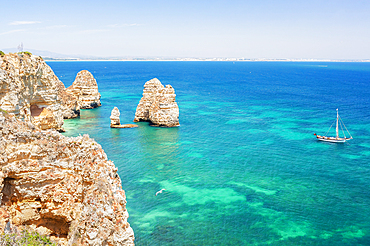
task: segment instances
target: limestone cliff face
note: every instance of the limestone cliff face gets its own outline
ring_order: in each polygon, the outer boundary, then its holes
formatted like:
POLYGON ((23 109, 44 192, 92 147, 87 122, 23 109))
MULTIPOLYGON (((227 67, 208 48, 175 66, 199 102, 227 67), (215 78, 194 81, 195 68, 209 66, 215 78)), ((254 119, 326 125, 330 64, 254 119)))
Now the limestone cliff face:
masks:
POLYGON ((164 87, 158 79, 156 78, 146 82, 144 86, 143 95, 138 105, 136 110, 134 122, 143 121, 149 121, 155 126, 159 126, 172 127, 179 126, 179 109, 177 104, 175 101, 176 95, 174 89, 171 85, 167 85, 164 87))
POLYGON ((67 119, 76 118, 80 116, 80 104, 77 97, 67 92, 67 91, 64 84, 60 81, 57 85, 59 89, 59 95, 61 102, 61 109, 64 119, 67 119))
POLYGON ((1 192, 0 221, 0 230, 3 231, 5 224, 9 221, 19 228, 27 225, 43 234, 51 235, 52 240, 56 240, 63 245, 134 245, 134 234, 127 220, 128 216, 126 208, 125 192, 121 189, 121 181, 117 173, 117 169, 107 157, 100 145, 86 135, 72 138, 65 137, 56 131, 41 131, 32 124, 18 120, 14 116, 0 112, 0 186, 1 192))
POLYGON ((53 128, 58 130, 62 130, 63 120, 63 115, 61 109, 61 101, 58 95, 59 91, 58 84, 61 83, 52 70, 40 57, 26 54, 6 54, 0 58, 0 108, 14 114, 18 118, 27 122, 31 122, 42 129, 48 129, 53 128))
POLYGON ((98 86, 96 81, 92 74, 89 71, 85 70, 81 70, 77 75, 75 79, 75 80, 71 86, 67 88, 67 92, 77 98, 82 109, 88 109, 95 108, 101 106, 101 104, 100 100, 101 96, 99 92, 98 91, 98 86))

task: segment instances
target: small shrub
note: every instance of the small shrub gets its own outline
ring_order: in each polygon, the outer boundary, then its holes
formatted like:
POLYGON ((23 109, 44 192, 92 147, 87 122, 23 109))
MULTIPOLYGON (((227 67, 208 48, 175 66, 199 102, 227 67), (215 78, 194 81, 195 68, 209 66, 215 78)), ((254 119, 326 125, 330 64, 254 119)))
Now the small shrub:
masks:
POLYGON ((6 54, 4 52, 0 50, 0 56, 4 56, 6 54))
POLYGON ((23 245, 37 246, 41 246, 48 245, 57 246, 58 244, 50 240, 50 238, 46 236, 43 236, 36 232, 30 232, 26 230, 23 230, 19 233, 4 233, 0 234, 0 245, 25 246, 23 245))
POLYGON ((7 111, 0 108, 0 112, 1 112, 5 114, 9 114, 8 113, 7 111))
POLYGON ((30 56, 32 55, 32 53, 27 51, 23 51, 18 53, 19 54, 26 54, 30 56))

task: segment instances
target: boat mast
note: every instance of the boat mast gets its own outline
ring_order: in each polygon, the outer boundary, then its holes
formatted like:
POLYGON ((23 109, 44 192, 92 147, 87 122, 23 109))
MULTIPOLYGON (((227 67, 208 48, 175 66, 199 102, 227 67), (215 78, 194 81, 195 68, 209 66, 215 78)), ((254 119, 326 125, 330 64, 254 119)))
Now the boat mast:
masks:
POLYGON ((337 115, 336 128, 336 137, 338 140, 339 136, 338 127, 338 122, 339 118, 338 109, 336 109, 337 111, 337 115))

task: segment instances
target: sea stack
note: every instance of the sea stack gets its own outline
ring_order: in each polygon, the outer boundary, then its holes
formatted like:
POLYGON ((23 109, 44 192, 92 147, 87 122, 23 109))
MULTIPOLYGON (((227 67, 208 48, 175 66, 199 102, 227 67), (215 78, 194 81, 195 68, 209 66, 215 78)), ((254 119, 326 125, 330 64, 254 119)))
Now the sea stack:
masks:
POLYGON ((149 121, 153 126, 170 127, 174 127, 179 126, 179 109, 177 104, 175 101, 176 95, 174 89, 171 85, 167 85, 164 87, 158 79, 154 78, 146 82, 144 86, 143 95, 137 107, 135 115, 134 122, 145 121, 149 121))
POLYGON ((111 127, 114 126, 120 125, 120 113, 118 108, 116 107, 115 106, 111 112, 111 117, 110 115, 111 123, 111 127))
POLYGON ((100 100, 101 96, 99 92, 98 91, 98 85, 95 79, 92 74, 88 71, 86 70, 81 70, 77 75, 75 79, 75 80, 70 87, 68 87, 66 91, 78 99, 80 106, 81 109, 88 109, 95 108, 101 106, 101 104, 100 100))
POLYGON ((113 128, 131 128, 138 127, 138 125, 134 124, 127 124, 121 125, 120 122, 120 112, 118 108, 116 107, 114 107, 111 113, 110 120, 111 118, 111 123, 110 127, 113 128))
POLYGON ((62 102, 59 94, 60 92, 59 86, 61 82, 57 77, 49 66, 45 63, 41 57, 33 55, 29 53, 22 53, 20 54, 7 54, 0 57, 0 108, 22 120, 33 124, 43 130, 52 129, 63 131, 63 121, 62 102))
POLYGON ((106 154, 99 144, 86 135, 77 137, 66 137, 55 131, 41 131, 30 124, 16 119, 14 115, 0 112, 0 131, 1 135, 0 148, 0 185, 1 189, 0 226, 1 231, 10 226, 20 231, 26 227, 41 234, 50 236, 51 240, 55 241, 62 245, 134 245, 134 233, 127 220, 126 199, 117 170, 112 161, 108 160, 106 154))

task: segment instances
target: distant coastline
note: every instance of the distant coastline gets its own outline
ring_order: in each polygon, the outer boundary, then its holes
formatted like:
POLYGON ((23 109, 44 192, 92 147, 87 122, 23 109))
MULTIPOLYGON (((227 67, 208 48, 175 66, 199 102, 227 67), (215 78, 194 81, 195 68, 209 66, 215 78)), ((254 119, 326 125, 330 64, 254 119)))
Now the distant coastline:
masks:
MULTIPOLYGON (((26 50, 34 55, 40 56, 46 61, 212 61, 243 62, 370 62, 370 58, 364 59, 335 59, 313 58, 256 58, 234 57, 180 57, 158 56, 95 56, 75 54, 63 54, 42 50, 28 49, 24 49, 26 50)), ((17 53, 19 50, 16 48, 9 48, 7 49, 0 49, 2 51, 6 53, 17 53)))
POLYGON ((239 62, 370 62, 370 59, 285 59, 257 58, 253 59, 243 58, 163 58, 159 57, 151 58, 131 58, 133 57, 127 58, 60 58, 42 57, 46 61, 216 61, 239 62))

